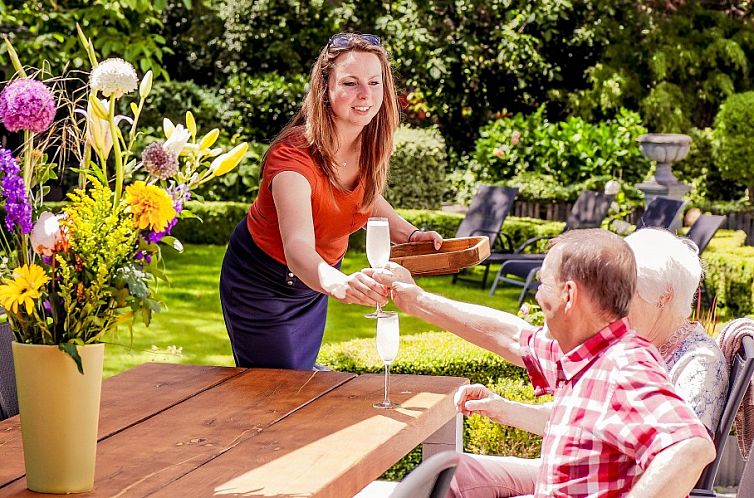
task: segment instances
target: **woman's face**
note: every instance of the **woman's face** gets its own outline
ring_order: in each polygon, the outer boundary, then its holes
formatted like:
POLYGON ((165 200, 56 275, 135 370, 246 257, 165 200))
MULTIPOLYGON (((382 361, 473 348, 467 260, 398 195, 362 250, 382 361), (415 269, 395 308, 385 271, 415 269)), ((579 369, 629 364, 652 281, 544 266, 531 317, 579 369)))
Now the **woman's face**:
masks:
POLYGON ((382 68, 378 56, 371 53, 351 51, 340 55, 335 61, 331 70, 328 83, 329 100, 337 127, 364 127, 376 116, 383 102, 383 81, 382 68))

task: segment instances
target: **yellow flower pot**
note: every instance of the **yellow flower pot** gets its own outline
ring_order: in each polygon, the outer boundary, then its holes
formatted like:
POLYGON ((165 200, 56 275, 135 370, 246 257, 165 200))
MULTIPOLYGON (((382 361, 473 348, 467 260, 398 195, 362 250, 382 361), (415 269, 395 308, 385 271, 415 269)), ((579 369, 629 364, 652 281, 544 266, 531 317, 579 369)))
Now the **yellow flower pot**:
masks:
POLYGON ((26 472, 27 486, 32 491, 47 493, 75 493, 89 491, 93 488, 104 350, 104 344, 95 344, 77 347, 84 369, 84 375, 80 374, 73 359, 55 346, 24 344, 13 342, 12 347, 16 376, 26 472))

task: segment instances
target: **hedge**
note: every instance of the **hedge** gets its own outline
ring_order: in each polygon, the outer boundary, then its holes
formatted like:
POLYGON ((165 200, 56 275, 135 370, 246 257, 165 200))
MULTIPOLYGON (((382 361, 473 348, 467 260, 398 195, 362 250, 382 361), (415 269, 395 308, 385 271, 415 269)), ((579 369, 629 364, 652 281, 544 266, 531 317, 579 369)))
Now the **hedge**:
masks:
MULTIPOLYGON (((482 383, 505 398, 525 402, 540 403, 551 400, 549 396, 535 398, 527 376, 523 368, 510 364, 497 355, 469 343, 452 334, 445 332, 429 332, 401 337, 401 351, 391 367, 392 373, 407 374, 455 376, 468 378, 471 383, 482 383)), ((476 415, 464 419, 464 450, 475 453, 511 455, 525 457, 534 457, 539 455, 541 447, 541 437, 518 429, 500 425, 476 415)), ((380 373, 384 368, 372 339, 356 339, 347 342, 323 345, 317 361, 335 370, 357 373, 380 373)), ((415 450, 385 474, 386 478, 399 479, 414 467, 420 459, 415 450)))
POLYGON ((448 160, 443 139, 436 129, 414 129, 401 126, 395 136, 395 149, 390 161, 390 174, 388 186, 383 196, 395 207, 410 207, 422 209, 439 209, 444 195, 448 187, 446 180, 446 172, 448 160))

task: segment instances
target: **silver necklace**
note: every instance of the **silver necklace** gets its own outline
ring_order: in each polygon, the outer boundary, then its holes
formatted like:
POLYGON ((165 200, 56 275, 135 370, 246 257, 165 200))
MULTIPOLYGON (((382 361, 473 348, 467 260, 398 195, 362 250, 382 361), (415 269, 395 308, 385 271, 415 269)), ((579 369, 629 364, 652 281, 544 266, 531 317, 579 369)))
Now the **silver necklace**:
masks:
POLYGON ((682 341, 694 330, 696 326, 695 322, 691 322, 686 319, 673 333, 658 349, 662 356, 664 357, 675 350, 682 341))

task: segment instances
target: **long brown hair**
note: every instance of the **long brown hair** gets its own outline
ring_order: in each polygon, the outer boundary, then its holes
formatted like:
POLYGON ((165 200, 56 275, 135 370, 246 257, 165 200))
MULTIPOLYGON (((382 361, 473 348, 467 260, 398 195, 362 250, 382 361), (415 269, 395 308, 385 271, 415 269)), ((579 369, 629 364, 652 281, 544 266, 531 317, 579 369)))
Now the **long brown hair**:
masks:
MULTIPOLYGON (((299 136, 306 141, 295 146, 307 146, 311 149, 315 159, 333 187, 345 190, 337 178, 335 153, 339 146, 336 131, 334 117, 329 102, 328 79, 335 61, 339 55, 353 51, 375 54, 381 62, 383 82, 383 100, 379 112, 361 132, 360 169, 360 178, 365 190, 361 207, 363 211, 371 210, 378 196, 386 186, 389 167, 389 160, 393 150, 393 137, 400 120, 400 111, 392 71, 386 50, 381 44, 375 44, 357 34, 347 32, 348 44, 335 46, 329 43, 322 50, 312 68, 308 90, 301 108, 280 133, 273 139, 270 149, 278 143, 299 136)), ((265 153, 262 168, 268 157, 265 153)))

